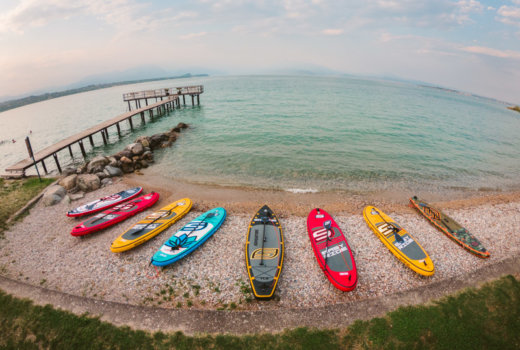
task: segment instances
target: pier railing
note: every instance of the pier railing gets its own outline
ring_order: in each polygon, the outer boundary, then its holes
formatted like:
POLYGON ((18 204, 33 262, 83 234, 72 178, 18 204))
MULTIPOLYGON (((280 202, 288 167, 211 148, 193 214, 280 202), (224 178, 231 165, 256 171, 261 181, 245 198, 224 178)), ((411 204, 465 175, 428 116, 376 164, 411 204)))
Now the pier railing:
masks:
POLYGON ((123 93, 123 101, 129 101, 138 99, 157 98, 161 98, 170 96, 175 95, 197 95, 203 93, 204 89, 203 85, 195 85, 191 86, 168 88, 150 90, 135 92, 123 93))

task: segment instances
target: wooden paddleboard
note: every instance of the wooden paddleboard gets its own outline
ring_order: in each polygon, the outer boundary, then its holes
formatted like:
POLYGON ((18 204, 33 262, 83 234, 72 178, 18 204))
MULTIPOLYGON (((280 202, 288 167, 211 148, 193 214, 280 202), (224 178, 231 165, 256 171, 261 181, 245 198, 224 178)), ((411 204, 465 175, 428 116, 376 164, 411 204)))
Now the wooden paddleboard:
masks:
POLYGON ((274 212, 266 205, 265 205, 257 211, 250 223, 247 235, 245 249, 246 266, 253 293, 256 298, 263 299, 268 299, 273 296, 282 270, 284 251, 284 245, 282 228, 274 212))
POLYGON ((342 231, 332 217, 323 209, 318 208, 311 210, 307 218, 307 229, 312 248, 319 265, 330 282, 337 288, 343 291, 350 291, 355 288, 358 281, 356 264, 352 252, 342 231))
POLYGON ((467 230, 454 220, 436 208, 414 196, 410 200, 411 204, 435 226, 451 239, 468 251, 482 258, 489 258, 490 254, 480 241, 467 230))
POLYGON ((434 274, 434 266, 432 260, 426 252, 410 234, 387 215, 378 209, 372 206, 368 206, 363 210, 363 215, 368 225, 394 255, 407 266, 414 271, 425 276, 430 276, 434 274))
POLYGON ((188 213, 192 206, 192 201, 188 198, 183 198, 166 206, 144 218, 119 236, 112 244, 110 248, 112 252, 122 252, 133 248, 151 239, 169 227, 188 213))
POLYGON ((159 194, 155 192, 151 192, 151 193, 138 197, 122 203, 95 215, 87 220, 75 226, 71 231, 71 235, 76 236, 81 236, 104 229, 122 221, 150 207, 157 202, 159 198, 159 194))
POLYGON ((220 228, 225 219, 227 214, 225 209, 221 207, 217 207, 210 210, 199 216, 183 227, 167 240, 153 256, 151 262, 154 266, 166 266, 175 262, 183 258, 195 250, 199 247, 220 228))
POLYGON ((90 214, 101 211, 137 196, 142 192, 143 188, 141 187, 136 187, 130 189, 113 194, 109 196, 103 197, 69 211, 66 215, 70 217, 77 217, 90 214))

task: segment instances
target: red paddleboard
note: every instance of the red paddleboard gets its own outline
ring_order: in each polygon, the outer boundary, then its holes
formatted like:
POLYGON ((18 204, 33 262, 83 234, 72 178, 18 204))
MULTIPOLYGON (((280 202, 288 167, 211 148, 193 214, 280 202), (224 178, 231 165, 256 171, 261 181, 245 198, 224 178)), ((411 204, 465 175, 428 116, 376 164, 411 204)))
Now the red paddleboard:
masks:
POLYGON ((106 228, 122 221, 150 207, 157 202, 159 198, 159 194, 155 192, 151 192, 151 193, 144 195, 106 210, 92 217, 80 224, 75 226, 71 231, 71 235, 76 236, 81 236, 106 228))
POLYGON ((137 196, 143 191, 142 187, 136 187, 130 189, 113 194, 109 196, 98 199, 94 201, 81 206, 70 211, 66 215, 70 217, 76 217, 91 214, 96 212, 101 211, 137 196))
POLYGON ((343 291, 351 291, 356 287, 357 281, 357 270, 352 252, 341 230, 335 221, 327 212, 319 208, 315 208, 309 214, 307 220, 307 228, 312 247, 318 263, 329 280, 335 287, 343 291))

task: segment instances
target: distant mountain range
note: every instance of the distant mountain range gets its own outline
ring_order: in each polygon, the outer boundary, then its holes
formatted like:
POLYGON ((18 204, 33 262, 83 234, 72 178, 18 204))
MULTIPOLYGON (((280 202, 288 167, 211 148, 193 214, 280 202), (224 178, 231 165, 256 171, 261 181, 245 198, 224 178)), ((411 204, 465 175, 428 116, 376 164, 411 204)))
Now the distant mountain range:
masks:
MULTIPOLYGON (((49 92, 8 100, 9 101, 0 102, 0 112, 19 107, 29 104, 64 96, 98 89, 106 88, 114 86, 132 84, 150 81, 166 80, 195 77, 208 76, 208 74, 194 74, 188 73, 181 75, 174 76, 156 75, 154 74, 145 79, 128 79, 129 75, 125 72, 93 76, 84 79, 74 84, 64 87, 63 90, 54 92, 49 92), (123 77, 127 80, 119 80, 123 77)), ((143 76, 136 71, 135 76, 143 76)), ((160 75, 160 70, 155 73, 160 75)))

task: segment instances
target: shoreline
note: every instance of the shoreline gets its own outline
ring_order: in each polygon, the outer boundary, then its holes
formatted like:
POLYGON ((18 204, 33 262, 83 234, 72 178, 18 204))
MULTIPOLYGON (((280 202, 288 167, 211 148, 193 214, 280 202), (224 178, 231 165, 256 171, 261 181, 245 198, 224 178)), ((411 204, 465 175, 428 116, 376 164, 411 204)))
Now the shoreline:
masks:
POLYGON ((169 196, 181 192, 198 204, 202 210, 208 210, 213 207, 220 206, 225 206, 230 212, 251 215, 264 204, 268 204, 275 212, 283 216, 293 216, 306 217, 313 208, 320 207, 326 209, 329 213, 342 215, 351 214, 357 214, 362 215, 362 209, 368 205, 375 205, 386 211, 398 213, 416 213, 415 209, 409 207, 409 198, 415 195, 421 198, 427 199, 429 203, 440 208, 457 210, 487 204, 499 204, 520 201, 520 190, 504 191, 492 191, 488 190, 480 191, 454 192, 449 197, 427 191, 405 193, 401 191, 369 192, 362 194, 356 194, 343 191, 333 191, 298 193, 275 189, 260 189, 248 187, 228 186, 192 183, 180 180, 173 180, 152 172, 148 169, 140 169, 140 173, 128 174, 122 180, 130 186, 142 186, 158 192, 163 192, 169 196))
POLYGON ((345 197, 342 193, 296 193, 188 184, 178 181, 162 181, 154 176, 134 174, 96 191, 87 193, 82 200, 68 204, 63 201, 50 208, 37 203, 28 216, 5 232, 5 239, 0 240, 0 275, 36 286, 97 300, 164 309, 262 311, 309 308, 351 303, 427 287, 454 278, 465 278, 479 270, 520 256, 520 235, 516 233, 520 223, 520 192, 514 192, 480 196, 443 202, 432 202, 476 235, 491 253, 490 259, 481 259, 464 250, 435 228, 414 209, 408 207, 408 198, 391 200, 354 196, 345 197), (247 300, 252 297, 242 288, 249 286, 243 253, 247 228, 253 214, 264 203, 269 204, 281 221, 286 246, 283 269, 274 299, 269 301, 247 300), (306 215, 315 206, 322 207, 332 214, 342 229, 354 253, 359 277, 358 287, 352 292, 341 292, 332 286, 316 263, 306 232, 306 215), (109 194, 137 185, 144 186, 145 192, 158 191, 162 197, 154 207, 110 228, 80 238, 69 235, 71 228, 84 220, 68 218, 63 214, 71 208, 109 194), (368 204, 378 206, 414 235, 433 260, 436 271, 433 277, 423 277, 416 274, 395 258, 366 225, 361 209, 368 204), (192 254, 157 273, 149 264, 151 257, 167 238, 195 217, 214 206, 223 206, 228 212, 228 217, 218 232, 192 254), (109 248, 112 241, 125 229, 152 212, 175 200, 189 196, 194 203, 192 211, 167 230, 144 244, 124 253, 112 253, 109 248))

